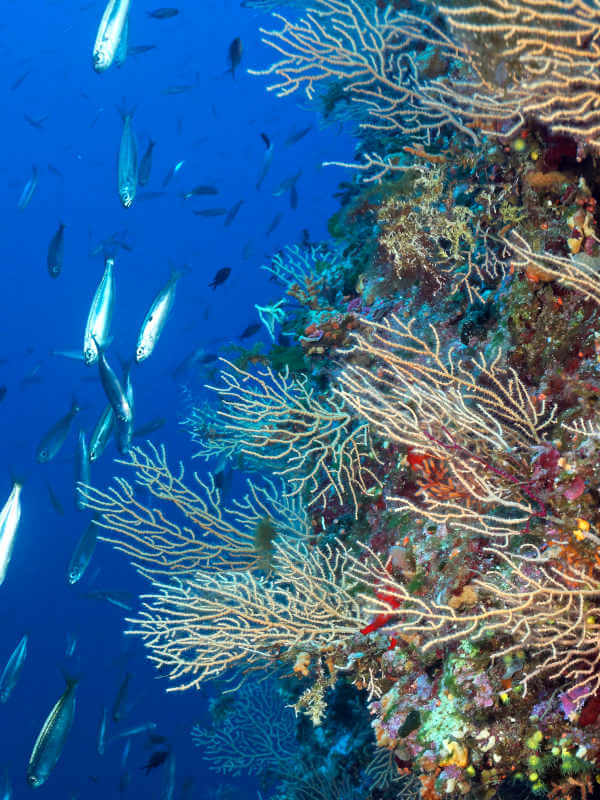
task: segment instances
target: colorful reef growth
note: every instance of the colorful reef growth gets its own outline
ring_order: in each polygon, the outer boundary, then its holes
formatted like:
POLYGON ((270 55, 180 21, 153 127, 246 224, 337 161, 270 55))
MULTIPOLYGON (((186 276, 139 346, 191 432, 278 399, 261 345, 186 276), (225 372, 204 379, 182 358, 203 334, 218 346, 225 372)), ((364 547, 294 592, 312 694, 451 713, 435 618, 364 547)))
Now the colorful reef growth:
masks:
MULTIPOLYGON (((600 247, 598 201, 600 194, 600 10, 592 1, 414 3, 362 0, 313 0, 310 11, 298 5, 263 35, 279 60, 263 73, 278 95, 306 95, 329 120, 355 121, 358 142, 325 243, 286 247, 266 266, 282 289, 270 319, 273 348, 225 362, 208 408, 199 401, 184 420, 202 459, 226 461, 252 476, 244 499, 225 503, 213 478, 188 485, 162 449, 134 448, 117 485, 104 491, 83 488, 89 506, 99 512, 106 538, 127 554, 152 585, 132 626, 175 688, 196 687, 209 678, 253 682, 259 669, 271 674, 269 688, 296 711, 304 745, 275 742, 266 755, 280 765, 274 798, 494 797, 511 784, 554 798, 587 798, 600 778, 600 247), (314 743, 314 786, 308 788, 288 762, 306 758, 307 740, 314 743)), ((228 757, 241 764, 233 717, 215 716, 228 757)))

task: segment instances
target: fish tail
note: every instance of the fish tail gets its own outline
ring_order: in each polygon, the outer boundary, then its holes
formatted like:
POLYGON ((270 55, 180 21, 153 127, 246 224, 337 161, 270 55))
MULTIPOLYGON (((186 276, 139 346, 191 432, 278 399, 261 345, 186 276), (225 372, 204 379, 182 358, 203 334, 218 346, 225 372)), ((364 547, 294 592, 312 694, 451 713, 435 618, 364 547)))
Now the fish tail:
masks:
POLYGON ((116 106, 116 108, 121 117, 124 124, 128 118, 132 118, 134 116, 137 106, 134 105, 128 108, 125 98, 123 98, 121 104, 116 106))
POLYGON ((81 680, 81 674, 74 674, 69 671, 64 667, 60 669, 68 689, 74 688, 81 680))

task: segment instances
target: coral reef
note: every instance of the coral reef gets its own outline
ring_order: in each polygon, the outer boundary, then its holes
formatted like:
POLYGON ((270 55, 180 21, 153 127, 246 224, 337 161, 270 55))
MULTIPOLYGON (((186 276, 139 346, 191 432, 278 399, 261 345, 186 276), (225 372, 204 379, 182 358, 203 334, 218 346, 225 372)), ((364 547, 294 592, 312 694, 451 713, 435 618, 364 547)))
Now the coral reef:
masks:
MULTIPOLYGON (((281 96, 303 89, 327 116, 357 120, 358 147, 350 178, 340 185, 340 209, 329 222, 329 242, 287 247, 264 266, 282 287, 269 320, 281 327, 285 341, 225 363, 213 391, 214 409, 198 403, 186 423, 202 457, 224 459, 253 474, 245 499, 225 508, 211 477, 194 493, 160 450, 135 450, 125 469, 178 519, 144 504, 133 485, 122 478, 108 491, 82 489, 107 536, 153 584, 131 629, 143 638, 153 659, 181 689, 212 678, 248 677, 247 668, 269 672, 279 694, 296 713, 297 771, 272 780, 267 790, 278 800, 503 797, 527 794, 586 800, 600 779, 600 276, 597 42, 600 23, 596 7, 586 2, 455 4, 319 0, 302 17, 264 35, 280 58, 266 73, 281 96)), ((234 716, 226 728, 224 764, 237 746, 234 716)))

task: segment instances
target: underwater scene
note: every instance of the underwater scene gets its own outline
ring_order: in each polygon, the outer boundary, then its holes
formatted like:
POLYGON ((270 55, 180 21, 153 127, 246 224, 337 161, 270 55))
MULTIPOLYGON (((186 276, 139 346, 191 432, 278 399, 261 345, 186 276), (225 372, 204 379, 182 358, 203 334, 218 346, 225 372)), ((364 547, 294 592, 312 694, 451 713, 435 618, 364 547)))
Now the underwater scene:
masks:
POLYGON ((5 0, 0 30, 3 95, 3 210, 0 375, 0 594, 0 800, 38 795, 53 800, 590 800, 600 795, 600 4, 594 0, 209 0, 166 7, 139 0, 5 0))

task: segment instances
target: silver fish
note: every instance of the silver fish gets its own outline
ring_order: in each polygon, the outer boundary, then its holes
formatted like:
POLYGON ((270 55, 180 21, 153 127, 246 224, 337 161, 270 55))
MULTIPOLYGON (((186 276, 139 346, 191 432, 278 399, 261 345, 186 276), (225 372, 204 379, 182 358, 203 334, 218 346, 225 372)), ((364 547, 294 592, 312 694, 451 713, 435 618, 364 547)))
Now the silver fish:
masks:
POLYGON ((59 276, 62 270, 64 251, 64 233, 65 225, 61 222, 58 227, 49 244, 47 256, 47 267, 50 276, 54 278, 59 276))
POLYGON ((157 724, 153 722, 148 722, 133 727, 119 733, 114 736, 112 740, 117 740, 121 738, 125 738, 142 733, 148 732, 157 728, 157 724))
POLYGON ((77 490, 77 484, 81 483, 86 485, 90 485, 90 459, 89 450, 87 445, 84 431, 79 432, 77 451, 75 481, 75 502, 78 510, 84 510, 86 506, 80 494, 77 490))
POLYGON ((256 185, 257 190, 259 190, 265 177, 271 165, 274 151, 274 147, 266 133, 260 133, 266 148, 260 173, 256 185))
POLYGON ((17 682, 26 658, 27 650, 28 635, 26 633, 19 642, 10 657, 4 669, 0 678, 0 702, 4 703, 7 702, 17 682))
POLYGON ((125 21, 119 42, 115 55, 114 62, 116 67, 120 68, 125 62, 128 52, 128 36, 129 30, 128 15, 125 20, 125 21))
POLYGON ((51 355, 63 357, 72 360, 84 360, 84 356, 80 350, 53 350, 51 355))
POLYGON ((277 188, 273 193, 273 196, 280 196, 286 192, 291 190, 295 185, 300 177, 302 173, 302 169, 299 169, 298 172, 282 181, 277 188))
POLYGON ((110 339, 110 332, 115 300, 114 259, 107 257, 105 263, 105 271, 94 295, 88 316, 84 336, 83 353, 84 361, 88 366, 98 361, 98 351, 95 341, 102 347, 108 346, 110 339))
POLYGON ((161 334, 165 324, 172 309, 175 298, 176 285, 183 272, 174 270, 168 282, 159 292, 152 303, 144 319, 139 333, 136 351, 136 362, 140 363, 149 357, 152 353, 161 334))
POLYGON ((118 191, 122 206, 128 208, 132 206, 135 198, 138 180, 137 145, 136 139, 132 124, 133 110, 128 110, 124 107, 119 110, 123 123, 123 128, 120 143, 118 158, 118 191))
POLYGON ((119 688, 113 705, 112 714, 112 718, 114 722, 119 722, 122 718, 124 714, 124 706, 128 691, 129 684, 131 677, 131 673, 127 671, 119 688))
POLYGON ((105 707, 103 707, 103 711, 98 731, 97 742, 97 751, 100 756, 104 755, 105 749, 106 737, 106 733, 108 718, 108 709, 105 707))
POLYGON ((36 788, 44 784, 60 757, 73 721, 76 705, 76 688, 79 680, 66 676, 66 689, 51 710, 36 740, 27 768, 27 781, 30 786, 36 788))
POLYGON ((20 483, 15 481, 8 499, 4 506, 0 512, 0 585, 3 583, 10 560, 21 515, 21 507, 20 498, 22 487, 20 483))
POLYGON ((123 366, 125 381, 124 391, 131 413, 130 419, 121 421, 116 425, 116 436, 117 446, 121 454, 126 455, 130 451, 133 434, 134 402, 133 386, 131 379, 131 365, 127 364, 123 366))
POLYGON ((95 590, 87 593, 87 596, 97 599, 105 600, 116 607, 129 611, 133 611, 134 596, 128 592, 95 590))
POLYGON ((101 456, 111 437, 114 425, 114 413, 109 402, 104 409, 92 434, 89 447, 89 454, 90 462, 94 462, 101 456))
POLYGON ((62 447, 66 439, 73 419, 80 410, 78 403, 74 398, 70 409, 65 416, 58 420, 43 436, 38 446, 36 453, 36 460, 40 463, 45 463, 53 459, 58 453, 62 447))
POLYGON ((68 582, 72 585, 78 582, 83 576, 88 567, 95 549, 99 529, 95 521, 92 521, 87 528, 79 540, 71 557, 68 568, 68 582))
POLYGON ((30 201, 37 186, 38 178, 38 171, 35 165, 32 168, 32 174, 23 189, 18 204, 18 209, 22 210, 26 209, 30 201))
POLYGON ((130 0, 109 0, 100 22, 93 50, 93 67, 96 72, 100 73, 109 68, 115 59, 122 36, 129 10, 130 0))
POLYGON ((114 371, 108 362, 104 353, 103 348, 99 348, 99 356, 98 360, 100 379, 106 395, 114 413, 117 439, 120 451, 127 454, 131 440, 133 421, 133 410, 129 399, 114 371))

